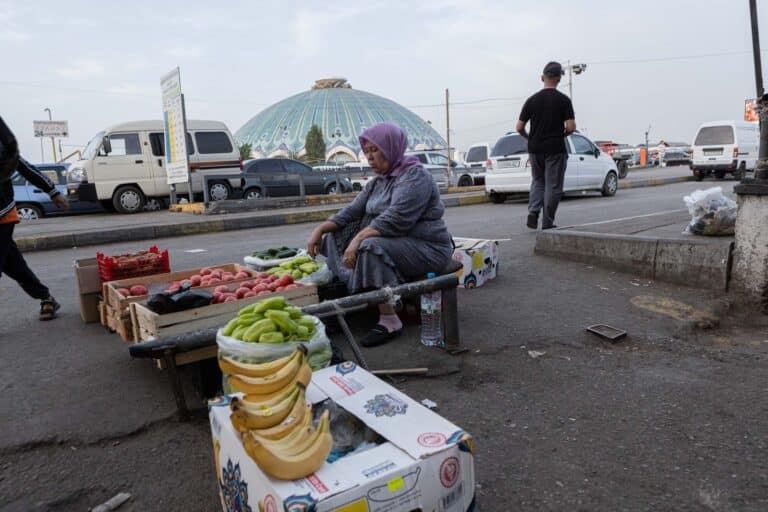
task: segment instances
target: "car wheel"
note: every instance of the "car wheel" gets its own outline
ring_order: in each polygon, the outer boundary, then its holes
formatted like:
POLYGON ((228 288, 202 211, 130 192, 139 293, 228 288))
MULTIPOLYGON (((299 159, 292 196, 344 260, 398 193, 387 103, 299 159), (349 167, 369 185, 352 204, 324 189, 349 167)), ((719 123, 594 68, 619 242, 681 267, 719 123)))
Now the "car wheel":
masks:
POLYGON ((693 172, 693 176, 695 181, 699 182, 703 180, 704 179, 704 175, 702 171, 694 169, 693 172))
POLYGON ((362 186, 358 183, 354 183, 352 189, 353 187, 353 191, 358 192, 362 191, 362 186))
POLYGON ((471 177, 467 176, 463 176, 459 179, 458 183, 458 187, 467 187, 472 185, 473 181, 471 177))
POLYGON ((114 194, 112 202, 115 208, 119 213, 128 214, 137 213, 143 210, 146 201, 143 192, 137 187, 132 185, 128 185, 119 188, 114 194))
POLYGON ((251 188, 246 190, 243 196, 245 200, 260 199, 264 197, 260 188, 251 188))
POLYGON ((23 204, 19 205, 17 204, 16 208, 18 216, 22 220, 35 220, 39 219, 43 217, 43 213, 41 208, 37 206, 29 204, 23 204))
POLYGON ((602 195, 607 197, 614 196, 618 188, 618 180, 617 176, 615 172, 611 171, 607 175, 604 181, 601 191, 602 195))
POLYGON ((627 178, 626 177, 628 173, 628 165, 626 161, 620 161, 618 165, 618 169, 619 177, 621 179, 627 178))
POLYGON ((144 211, 160 211, 163 207, 163 203, 160 199, 154 198, 147 199, 144 207, 144 211))
POLYGON ((490 196, 491 201, 495 204, 502 204, 506 200, 506 196, 505 194, 495 193, 491 193, 490 196))
POLYGON ((337 194, 337 187, 335 182, 333 183, 331 183, 326 189, 326 194, 333 195, 337 194))
POLYGON ((715 173, 715 177, 718 179, 724 179, 726 172, 727 171, 720 170, 716 170, 715 173))
POLYGON ((739 180, 743 177, 746 171, 746 163, 742 162, 737 170, 732 173, 734 179, 739 180))
POLYGON ((208 194, 209 200, 214 201, 221 201, 225 200, 229 198, 231 194, 231 188, 229 184, 225 182, 214 182, 209 185, 208 194))

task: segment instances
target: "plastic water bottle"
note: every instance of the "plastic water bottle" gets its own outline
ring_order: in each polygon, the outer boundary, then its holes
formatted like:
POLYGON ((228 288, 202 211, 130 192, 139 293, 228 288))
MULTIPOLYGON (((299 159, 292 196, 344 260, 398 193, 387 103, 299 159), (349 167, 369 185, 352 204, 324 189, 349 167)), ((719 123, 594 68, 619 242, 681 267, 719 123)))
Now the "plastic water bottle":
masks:
MULTIPOLYGON (((421 341, 423 345, 430 347, 440 347, 444 346, 441 318, 441 307, 442 305, 441 292, 439 290, 421 295, 421 341)), ((435 277, 435 273, 429 273, 426 277, 430 279, 435 277)))

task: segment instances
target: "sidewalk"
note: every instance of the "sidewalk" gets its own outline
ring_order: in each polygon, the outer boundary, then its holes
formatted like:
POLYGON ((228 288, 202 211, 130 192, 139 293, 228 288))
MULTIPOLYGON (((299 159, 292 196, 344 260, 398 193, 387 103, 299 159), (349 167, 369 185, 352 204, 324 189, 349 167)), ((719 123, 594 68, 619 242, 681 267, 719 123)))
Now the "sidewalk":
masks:
MULTIPOLYGON (((173 213, 166 211, 148 212, 131 215, 120 215, 112 213, 46 218, 20 224, 15 229, 16 244, 24 252, 101 245, 118 242, 147 240, 225 231, 321 221, 342 208, 344 203, 335 203, 251 211, 218 215, 197 215, 186 213, 173 213)), ((626 178, 619 181, 619 189, 658 186, 692 180, 687 168, 665 168, 665 169, 631 170, 626 178)), ((484 191, 448 193, 443 196, 446 207, 455 207, 485 203, 489 201, 484 191)))
POLYGON ((710 237, 681 234, 690 219, 690 215, 685 208, 652 214, 542 231, 537 234, 535 253, 598 265, 644 277, 688 286, 721 290, 727 290, 734 237, 710 237))

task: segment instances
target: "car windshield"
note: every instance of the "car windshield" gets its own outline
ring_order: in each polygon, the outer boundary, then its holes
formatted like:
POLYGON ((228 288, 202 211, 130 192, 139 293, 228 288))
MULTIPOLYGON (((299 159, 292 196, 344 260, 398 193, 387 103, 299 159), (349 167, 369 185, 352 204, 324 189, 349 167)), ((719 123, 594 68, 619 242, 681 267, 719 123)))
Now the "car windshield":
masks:
POLYGON ((471 148, 470 148, 465 159, 466 162, 483 162, 488 159, 487 152, 487 148, 484 146, 476 146, 471 148))
POLYGON ((491 156, 493 157, 513 155, 526 153, 528 152, 526 139, 519 135, 510 135, 500 138, 492 149, 491 156))
POLYGON ((732 144, 734 141, 733 127, 725 125, 723 126, 713 126, 701 128, 695 140, 694 144, 699 146, 708 145, 732 144))
POLYGON ((104 131, 97 133, 90 141, 86 146, 81 155, 81 159, 85 160, 89 160, 95 157, 98 150, 102 142, 104 135, 104 131))

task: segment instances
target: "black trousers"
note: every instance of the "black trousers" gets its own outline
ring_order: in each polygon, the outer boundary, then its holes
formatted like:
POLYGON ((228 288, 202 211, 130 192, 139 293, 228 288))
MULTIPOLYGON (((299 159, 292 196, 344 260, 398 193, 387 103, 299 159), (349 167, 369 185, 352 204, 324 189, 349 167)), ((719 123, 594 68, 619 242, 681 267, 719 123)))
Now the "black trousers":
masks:
POLYGON ((543 208, 542 228, 549 228, 553 226, 556 212, 563 192, 564 180, 568 156, 565 152, 561 154, 531 154, 532 182, 529 198, 529 213, 538 214, 543 208))
POLYGON ((0 224, 0 277, 4 274, 18 282, 21 287, 27 294, 36 299, 41 300, 48 298, 50 295, 48 288, 41 283, 37 277, 28 266, 12 237, 15 224, 0 224))

